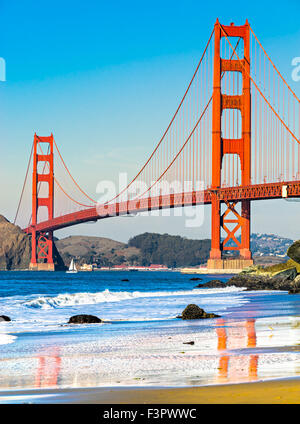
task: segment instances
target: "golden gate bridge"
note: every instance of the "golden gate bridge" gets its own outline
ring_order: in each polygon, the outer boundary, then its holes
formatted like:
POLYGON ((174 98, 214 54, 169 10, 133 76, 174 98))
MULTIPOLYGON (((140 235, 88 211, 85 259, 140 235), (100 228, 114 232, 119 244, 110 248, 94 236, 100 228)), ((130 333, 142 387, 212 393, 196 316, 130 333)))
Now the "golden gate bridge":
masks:
POLYGON ((217 20, 193 75, 181 100, 165 131, 148 159, 128 185, 108 201, 100 203, 85 192, 71 173, 64 160, 52 134, 46 137, 35 134, 24 183, 15 218, 16 224, 27 215, 27 224, 21 226, 26 233, 31 234, 32 254, 30 268, 53 270, 53 231, 90 221, 154 210, 204 204, 211 204, 211 248, 208 268, 226 268, 249 266, 252 262, 250 247, 250 231, 251 201, 258 200, 300 197, 300 101, 269 56, 248 22, 241 26, 223 25, 217 20), (234 265, 223 257, 224 251, 237 251, 239 258, 234 265), (137 194, 133 188, 140 180, 145 190, 137 194), (25 206, 30 197, 31 207, 25 206), (167 192, 161 187, 168 187, 167 192))

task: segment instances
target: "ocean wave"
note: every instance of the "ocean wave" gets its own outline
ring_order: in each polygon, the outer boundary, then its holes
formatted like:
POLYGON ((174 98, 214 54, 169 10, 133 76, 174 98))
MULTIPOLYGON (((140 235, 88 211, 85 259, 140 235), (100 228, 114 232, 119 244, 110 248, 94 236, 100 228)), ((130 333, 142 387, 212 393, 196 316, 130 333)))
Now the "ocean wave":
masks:
POLYGON ((0 334, 0 345, 2 345, 12 343, 16 340, 16 338, 18 337, 7 334, 0 334))
POLYGON ((23 303, 28 308, 46 309, 57 308, 69 306, 84 305, 101 303, 112 302, 119 302, 125 300, 130 300, 140 298, 158 297, 181 296, 186 296, 198 294, 215 294, 240 292, 244 290, 243 288, 239 288, 232 286, 233 287, 228 287, 213 289, 197 289, 185 291, 161 292, 141 292, 137 291, 131 292, 124 291, 116 292, 112 292, 107 289, 101 292, 92 293, 90 292, 75 293, 71 294, 68 293, 60 294, 54 297, 49 297, 41 296, 23 303))

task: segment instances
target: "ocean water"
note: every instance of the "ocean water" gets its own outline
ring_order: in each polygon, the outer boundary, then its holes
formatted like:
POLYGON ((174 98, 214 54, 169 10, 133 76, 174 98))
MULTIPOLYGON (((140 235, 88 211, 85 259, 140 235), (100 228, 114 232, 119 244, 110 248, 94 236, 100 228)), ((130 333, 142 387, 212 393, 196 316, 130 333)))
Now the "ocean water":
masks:
POLYGON ((300 295, 290 295, 286 292, 267 291, 253 292, 234 287, 226 287, 218 289, 194 288, 198 284, 216 278, 226 282, 229 276, 199 276, 203 281, 191 281, 192 275, 184 275, 177 272, 111 272, 81 272, 76 274, 37 272, 0 272, 0 314, 11 316, 12 322, 0 322, 0 390, 51 387, 79 387, 145 385, 176 386, 218 384, 297 376, 300 371, 299 351, 300 339, 300 295), (221 316, 216 319, 185 321, 176 318, 189 303, 196 303, 207 312, 213 312, 221 316), (96 315, 104 321, 100 324, 80 325, 67 325, 70 316, 83 313, 96 315))

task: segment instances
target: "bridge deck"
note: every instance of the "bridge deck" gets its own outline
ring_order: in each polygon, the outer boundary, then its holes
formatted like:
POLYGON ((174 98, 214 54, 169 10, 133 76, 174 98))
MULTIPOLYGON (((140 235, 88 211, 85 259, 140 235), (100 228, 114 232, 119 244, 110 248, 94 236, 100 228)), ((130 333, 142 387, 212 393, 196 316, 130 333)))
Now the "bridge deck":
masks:
MULTIPOLYGON (((203 191, 194 191, 187 193, 164 195, 137 200, 127 201, 104 205, 100 205, 54 218, 49 220, 38 223, 36 227, 36 232, 44 232, 56 230, 64 228, 82 223, 111 217, 120 216, 153 210, 182 207, 205 204, 211 204, 212 196, 216 195, 220 201, 262 200, 271 199, 300 197, 300 181, 290 181, 288 182, 282 182, 270 183, 247 186, 230 187, 218 189, 207 189, 203 191), (286 194, 284 194, 283 187, 286 187, 286 194)), ((28 233, 32 233, 32 227, 28 227, 23 230, 28 233)))

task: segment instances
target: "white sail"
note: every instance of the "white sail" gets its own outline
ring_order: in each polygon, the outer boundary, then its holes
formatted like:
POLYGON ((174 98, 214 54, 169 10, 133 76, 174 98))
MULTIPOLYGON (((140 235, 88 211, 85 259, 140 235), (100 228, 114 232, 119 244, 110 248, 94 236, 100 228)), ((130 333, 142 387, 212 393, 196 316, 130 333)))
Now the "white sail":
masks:
POLYGON ((72 258, 73 264, 73 271, 77 271, 76 265, 74 261, 73 260, 72 258))
POLYGON ((77 269, 74 261, 72 258, 69 268, 70 269, 66 272, 69 273, 73 273, 77 272, 77 269))
POLYGON ((69 271, 72 271, 74 268, 74 262, 72 258, 69 268, 69 271))

